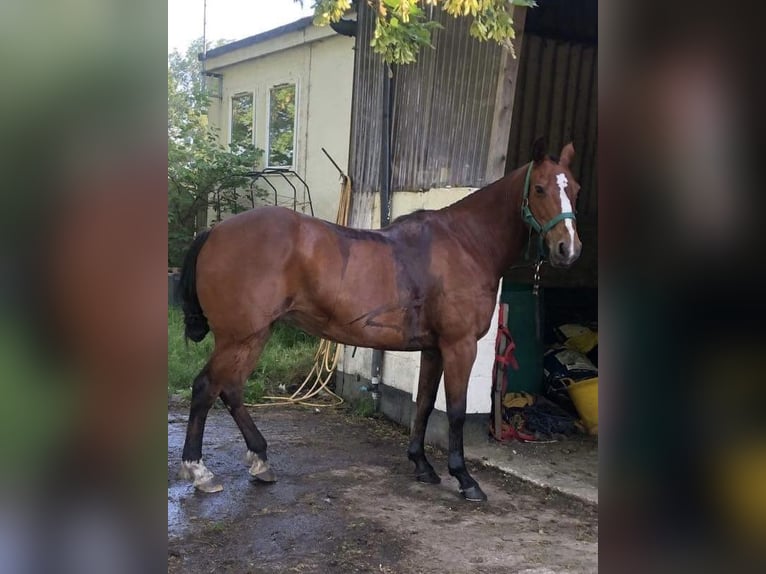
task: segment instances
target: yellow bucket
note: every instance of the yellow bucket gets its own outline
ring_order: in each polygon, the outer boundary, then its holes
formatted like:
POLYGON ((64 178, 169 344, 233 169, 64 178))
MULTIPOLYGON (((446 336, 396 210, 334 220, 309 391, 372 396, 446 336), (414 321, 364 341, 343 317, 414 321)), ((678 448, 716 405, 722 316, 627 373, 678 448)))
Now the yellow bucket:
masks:
POLYGON ((592 435, 598 435, 598 377, 593 378, 571 383, 567 388, 570 396, 580 416, 588 431, 592 435))

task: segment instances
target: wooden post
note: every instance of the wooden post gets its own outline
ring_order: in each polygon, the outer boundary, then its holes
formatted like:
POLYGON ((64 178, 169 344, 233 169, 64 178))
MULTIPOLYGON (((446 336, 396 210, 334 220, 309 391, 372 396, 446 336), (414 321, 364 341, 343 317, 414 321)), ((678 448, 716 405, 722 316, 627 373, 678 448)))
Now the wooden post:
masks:
MULTIPOLYGON (((527 8, 516 6, 513 13, 514 25, 516 36, 514 43, 516 58, 512 57, 509 49, 502 49, 496 93, 492 125, 488 150, 485 184, 488 184, 505 176, 508 147, 518 72, 523 40, 523 32, 527 8)), ((504 378, 507 374, 507 366, 496 365, 496 373, 493 388, 493 410, 495 439, 500 440, 502 432, 502 391, 504 387, 504 378)), ((497 351, 498 355, 503 354, 509 342, 506 337, 502 336, 497 351)), ((506 304, 500 303, 503 310, 502 317, 507 319, 508 308, 506 304)))
MULTIPOLYGON (((503 366, 500 364, 496 364, 494 385, 493 392, 493 399, 494 435, 496 440, 501 440, 502 432, 502 391, 504 387, 504 379, 507 375, 508 365, 503 366)), ((497 356, 503 355, 510 341, 503 334, 499 338, 499 343, 496 352, 497 356)), ((509 308, 508 304, 500 303, 501 311, 500 319, 506 322, 509 308)))
POLYGON ((516 37, 514 41, 514 47, 517 57, 513 58, 509 49, 502 49, 498 80, 495 100, 491 134, 489 144, 485 185, 503 177, 505 173, 507 155, 519 64, 523 40, 523 31, 527 7, 515 6, 513 11, 514 27, 516 31, 516 37))

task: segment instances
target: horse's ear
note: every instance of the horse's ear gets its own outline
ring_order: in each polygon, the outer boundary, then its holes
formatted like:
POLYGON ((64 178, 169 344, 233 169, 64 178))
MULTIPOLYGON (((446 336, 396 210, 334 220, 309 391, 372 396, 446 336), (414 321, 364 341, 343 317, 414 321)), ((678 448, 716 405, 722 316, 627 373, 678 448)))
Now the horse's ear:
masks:
POLYGON ((532 158, 535 163, 539 163, 545 158, 547 151, 547 143, 544 137, 538 137, 534 142, 532 148, 532 158))
POLYGON ((575 150, 572 141, 564 146, 561 152, 560 157, 559 163, 562 167, 569 168, 575 154, 575 150))

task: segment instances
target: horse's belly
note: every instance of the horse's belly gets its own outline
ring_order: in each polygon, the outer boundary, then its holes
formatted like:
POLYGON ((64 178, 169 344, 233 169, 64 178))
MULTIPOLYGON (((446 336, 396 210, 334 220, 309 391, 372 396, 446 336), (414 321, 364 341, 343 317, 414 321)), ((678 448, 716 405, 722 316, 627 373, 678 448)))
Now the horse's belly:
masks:
POLYGON ((314 335, 348 345, 389 350, 413 351, 433 347, 437 341, 435 335, 421 324, 408 318, 405 310, 400 308, 391 310, 374 309, 354 317, 343 312, 332 317, 319 317, 305 313, 297 312, 288 313, 283 319, 314 335))

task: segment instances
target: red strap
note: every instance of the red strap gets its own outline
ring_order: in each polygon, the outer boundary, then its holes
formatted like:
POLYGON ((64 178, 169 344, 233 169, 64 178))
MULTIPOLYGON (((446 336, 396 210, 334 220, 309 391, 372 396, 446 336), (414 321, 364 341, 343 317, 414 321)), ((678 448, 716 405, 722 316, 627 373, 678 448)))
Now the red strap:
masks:
POLYGON ((501 323, 498 327, 498 341, 501 335, 503 335, 508 339, 508 343, 502 355, 497 355, 495 361, 503 365, 510 365, 515 370, 519 370, 519 365, 514 353, 516 346, 510 332, 506 326, 501 323))

